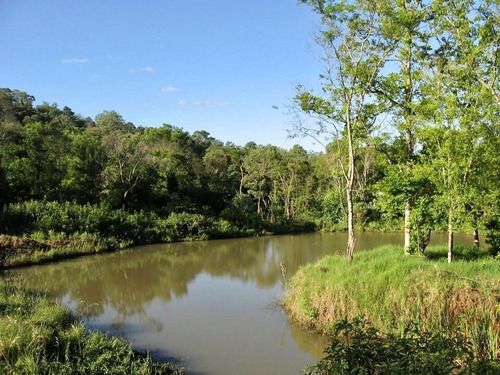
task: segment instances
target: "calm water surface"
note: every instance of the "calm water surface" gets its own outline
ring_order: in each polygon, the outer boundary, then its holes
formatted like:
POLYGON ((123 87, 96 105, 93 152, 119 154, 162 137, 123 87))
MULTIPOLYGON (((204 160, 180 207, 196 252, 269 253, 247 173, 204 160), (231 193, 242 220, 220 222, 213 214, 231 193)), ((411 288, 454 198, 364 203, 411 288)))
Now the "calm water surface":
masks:
MULTIPOLYGON (((50 295, 84 316, 88 326, 127 338, 137 350, 148 348, 156 359, 167 359, 181 364, 193 375, 256 375, 281 375, 300 374, 302 369, 320 359, 325 342, 322 337, 306 332, 289 323, 281 310, 276 307, 276 302, 284 292, 284 280, 280 263, 286 270, 285 278, 289 278, 301 265, 314 261, 327 254, 344 254, 347 237, 346 233, 316 233, 299 235, 142 246, 118 253, 88 257, 9 271, 5 276, 18 278, 29 287, 46 289, 50 295)), ((363 233, 357 238, 356 251, 366 250, 385 244, 403 244, 402 234, 363 233)), ((456 243, 472 244, 472 238, 457 234, 456 243)), ((446 243, 446 235, 434 234, 433 243, 446 243)))

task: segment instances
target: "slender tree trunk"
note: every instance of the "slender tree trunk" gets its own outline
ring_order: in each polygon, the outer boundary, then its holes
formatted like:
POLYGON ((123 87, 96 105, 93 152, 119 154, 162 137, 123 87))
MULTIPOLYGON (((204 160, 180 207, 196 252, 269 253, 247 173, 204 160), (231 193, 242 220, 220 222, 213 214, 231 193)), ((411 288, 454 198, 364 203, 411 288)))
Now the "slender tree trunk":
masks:
POLYGON ((240 170, 240 182, 239 191, 239 195, 242 195, 243 184, 244 174, 244 170, 242 165, 241 164, 239 168, 240 170))
MULTIPOLYGON (((404 223, 404 249, 405 255, 409 255, 411 251, 411 202, 409 196, 405 202, 404 223)), ((408 127, 405 132, 405 138, 407 150, 406 161, 406 167, 408 178, 411 174, 412 170, 413 146, 413 141, 411 131, 408 127)), ((408 116, 407 121, 408 122, 410 121, 408 116)))
POLYGON ((404 249, 405 255, 409 255, 410 253, 411 244, 410 240, 411 236, 411 230, 410 226, 411 224, 410 220, 411 210, 411 205, 409 200, 405 203, 404 222, 404 249))
POLYGON ((451 263, 453 259, 454 240, 454 236, 452 223, 451 214, 450 216, 448 226, 448 263, 451 263))
POLYGON ((480 245, 479 236, 478 228, 475 228, 474 231, 473 235, 474 243, 474 247, 479 248, 480 245))
POLYGON ((428 228, 430 229, 428 229, 423 242, 423 246, 422 253, 423 253, 428 245, 429 245, 431 237, 432 229, 428 228))
POLYGON ((349 155, 348 159, 347 184, 347 195, 348 217, 348 233, 347 256, 348 261, 350 262, 353 260, 353 256, 356 239, 355 240, 354 227, 353 198, 352 196, 355 176, 355 172, 354 170, 355 166, 354 157, 354 148, 352 136, 352 126, 349 112, 347 114, 347 121, 348 145, 348 151, 349 155))
POLYGON ((354 233, 354 217, 353 212, 352 191, 352 187, 348 183, 347 192, 348 217, 348 235, 347 254, 347 258, 350 263, 353 259, 353 256, 356 239, 354 233))

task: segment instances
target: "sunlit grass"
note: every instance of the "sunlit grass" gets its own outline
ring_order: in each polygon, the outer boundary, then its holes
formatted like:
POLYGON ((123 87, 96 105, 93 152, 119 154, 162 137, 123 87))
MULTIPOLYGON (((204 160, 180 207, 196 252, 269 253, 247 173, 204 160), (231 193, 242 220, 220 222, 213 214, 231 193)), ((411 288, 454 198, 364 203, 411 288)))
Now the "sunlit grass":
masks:
POLYGON ((499 358, 500 311, 500 263, 487 255, 485 251, 462 247, 457 248, 454 263, 446 263, 446 249, 442 247, 431 247, 426 257, 420 255, 404 256, 402 249, 394 246, 385 246, 375 250, 358 253, 351 265, 341 256, 328 256, 313 265, 308 265, 300 269, 291 281, 291 288, 284 302, 293 320, 318 331, 327 332, 337 320, 346 318, 353 319, 359 316, 365 316, 375 328, 385 332, 401 332, 410 324, 415 324, 425 331, 460 330, 473 345, 475 351, 495 360, 499 358))
POLYGON ((150 357, 133 351, 126 341, 95 332, 87 333, 83 325, 74 318, 69 310, 51 302, 42 295, 15 287, 10 283, 0 282, 0 373, 5 374, 182 374, 183 370, 176 370, 169 364, 161 364, 153 362, 150 357))

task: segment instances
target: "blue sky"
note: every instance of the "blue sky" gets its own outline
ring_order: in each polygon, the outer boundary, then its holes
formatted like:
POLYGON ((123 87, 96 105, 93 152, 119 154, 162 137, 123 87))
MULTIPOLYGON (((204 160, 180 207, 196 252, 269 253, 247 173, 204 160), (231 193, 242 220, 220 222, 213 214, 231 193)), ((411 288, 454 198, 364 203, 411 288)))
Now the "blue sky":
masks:
POLYGON ((297 4, 295 0, 205 0, 184 1, 180 0, 149 1, 75 0, 0 0, 0 48, 2 55, 0 66, 0 86, 25 91, 37 98, 36 104, 47 102, 70 107, 74 112, 93 118, 104 110, 115 110, 137 126, 157 126, 168 123, 188 131, 205 130, 218 139, 242 145, 249 141, 289 148, 298 142, 308 149, 321 149, 308 140, 286 138, 292 119, 286 108, 294 94, 294 87, 299 83, 316 88, 321 67, 314 46, 312 35, 318 20, 307 6, 297 4))

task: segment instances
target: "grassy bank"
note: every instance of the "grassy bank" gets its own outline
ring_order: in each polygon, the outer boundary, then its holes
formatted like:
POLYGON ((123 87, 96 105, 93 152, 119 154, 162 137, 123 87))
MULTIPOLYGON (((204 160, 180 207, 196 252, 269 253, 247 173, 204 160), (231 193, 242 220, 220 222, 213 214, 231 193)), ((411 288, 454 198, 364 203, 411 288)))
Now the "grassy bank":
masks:
POLYGON ((111 251, 135 245, 228 238, 244 237, 268 234, 308 232, 315 230, 314 224, 307 222, 294 222, 272 223, 263 221, 255 213, 252 220, 247 220, 237 215, 225 215, 217 217, 199 213, 171 213, 165 217, 160 217, 156 213, 145 211, 129 212, 123 209, 114 209, 101 205, 80 205, 69 202, 62 203, 56 202, 28 201, 6 206, 0 214, 0 253, 0 268, 33 264, 54 260, 105 251, 111 251))
POLYGON ((351 265, 342 256, 325 257, 317 263, 301 268, 292 279, 284 304, 292 319, 309 328, 327 333, 341 319, 353 320, 362 315, 378 330, 387 333, 402 334, 407 327, 416 324, 420 330, 430 332, 460 331, 471 344, 473 351, 494 361, 499 361, 500 329, 500 262, 491 258, 486 251, 457 247, 455 261, 451 264, 446 263, 446 249, 442 247, 432 247, 427 252, 427 256, 404 256, 402 249, 392 246, 385 246, 372 251, 358 253, 351 265))
POLYGON ((36 239, 16 236, 0 235, 0 268, 6 268, 18 266, 24 266, 84 255, 114 250, 119 248, 100 240, 95 236, 84 234, 86 235, 73 235, 63 239, 59 238, 48 238, 36 239))
POLYGON ((149 356, 133 351, 125 340, 110 337, 102 333, 86 332, 82 324, 77 321, 68 309, 50 302, 45 296, 12 286, 10 283, 0 282, 0 373, 5 374, 142 374, 159 374, 180 375, 185 373, 169 364, 154 363, 149 356))

